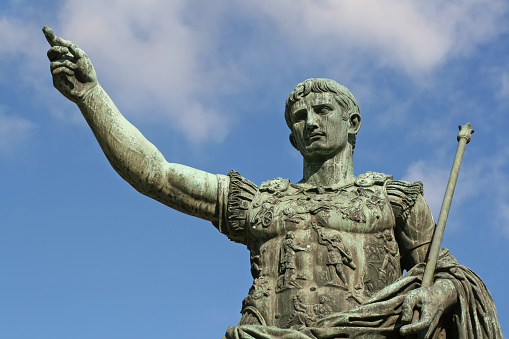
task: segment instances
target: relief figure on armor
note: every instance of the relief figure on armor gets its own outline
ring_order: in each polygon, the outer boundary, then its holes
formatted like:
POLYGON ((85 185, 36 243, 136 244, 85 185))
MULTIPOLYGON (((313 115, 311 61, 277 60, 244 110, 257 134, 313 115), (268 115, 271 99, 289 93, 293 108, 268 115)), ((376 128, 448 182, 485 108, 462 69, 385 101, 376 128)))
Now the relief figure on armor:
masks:
POLYGON ((287 328, 298 329, 308 326, 312 326, 312 317, 310 313, 311 310, 309 306, 303 303, 301 295, 298 294, 293 297, 292 302, 294 309, 289 320, 288 319, 287 328))
POLYGON ((312 228, 318 233, 318 242, 319 244, 327 247, 328 254, 327 255, 327 265, 329 273, 329 281, 327 284, 346 287, 347 281, 343 268, 344 265, 355 271, 356 267, 349 250, 342 242, 342 238, 339 234, 329 235, 326 233, 315 223, 312 228), (338 280, 338 277, 341 281, 341 284, 338 280))
POLYGON ((321 319, 333 313, 332 308, 328 304, 329 298, 325 296, 321 296, 318 304, 312 305, 308 305, 303 303, 302 297, 300 294, 296 294, 292 300, 292 304, 294 309, 287 323, 287 328, 296 329, 301 329, 305 327, 311 327, 315 324, 317 320, 321 319))
POLYGON ((242 318, 237 326, 231 326, 226 330, 225 339, 254 338, 292 338, 303 339, 348 338, 412 338, 422 333, 428 338, 502 338, 494 303, 482 280, 443 249, 438 262, 432 287, 421 287, 425 262, 435 223, 423 196, 422 183, 395 180, 389 175, 372 171, 355 176, 352 161, 357 133, 362 125, 358 103, 347 88, 330 79, 317 78, 306 80, 296 86, 287 99, 284 114, 290 133, 290 142, 303 158, 303 177, 297 184, 281 178, 273 179, 257 185, 233 171, 226 175, 210 173, 168 161, 120 112, 99 83, 93 66, 87 54, 75 44, 56 36, 48 26, 42 29, 51 47, 48 52, 54 86, 67 98, 77 104, 108 160, 116 172, 138 191, 174 209, 209 221, 230 240, 246 245, 251 252, 252 286, 242 305, 242 318))
POLYGON ((295 261, 296 252, 303 251, 310 252, 310 248, 303 248, 296 245, 294 241, 295 234, 290 230, 286 235, 281 246, 281 256, 280 269, 281 275, 278 281, 278 291, 290 288, 300 288, 300 286, 295 279, 306 279, 302 273, 295 275, 296 264, 295 261))
POLYGON ((370 296, 375 292, 393 282, 399 277, 400 264, 399 266, 399 249, 398 244, 389 230, 385 230, 376 234, 374 239, 366 244, 366 255, 368 259, 368 264, 367 273, 363 282, 364 286, 364 294, 370 296))
POLYGON ((313 309, 317 319, 320 319, 325 317, 328 315, 332 314, 333 312, 332 308, 327 304, 331 300, 326 296, 321 296, 319 300, 319 304, 314 305, 313 309))
POLYGON ((383 232, 383 237, 386 243, 382 246, 385 253, 381 269, 380 270, 386 279, 390 281, 394 281, 396 277, 394 275, 398 265, 394 262, 397 258, 398 252, 398 248, 397 244, 393 239, 392 234, 387 230, 383 232))

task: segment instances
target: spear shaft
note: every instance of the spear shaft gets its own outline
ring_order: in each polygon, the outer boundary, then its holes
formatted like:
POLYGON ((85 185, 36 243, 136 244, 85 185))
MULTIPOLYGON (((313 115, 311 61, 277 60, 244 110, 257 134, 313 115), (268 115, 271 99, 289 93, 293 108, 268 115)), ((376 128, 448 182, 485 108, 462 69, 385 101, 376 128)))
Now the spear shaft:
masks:
POLYGON ((428 253, 426 267, 424 273, 421 287, 428 287, 433 285, 433 279, 435 272, 436 266, 446 224, 460 168, 466 144, 470 142, 472 133, 475 131, 471 129, 470 121, 467 124, 458 126, 460 131, 457 136, 458 144, 457 149, 443 201, 438 220, 430 247, 428 253))

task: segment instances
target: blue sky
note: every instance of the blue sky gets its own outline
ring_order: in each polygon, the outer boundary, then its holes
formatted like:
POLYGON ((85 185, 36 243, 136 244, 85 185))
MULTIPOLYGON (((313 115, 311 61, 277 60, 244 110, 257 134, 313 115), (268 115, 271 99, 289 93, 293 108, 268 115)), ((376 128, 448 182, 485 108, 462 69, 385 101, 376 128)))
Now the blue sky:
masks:
POLYGON ((256 183, 279 176, 299 181, 302 169, 301 156, 290 146, 283 116, 285 99, 297 83, 309 77, 328 77, 346 85, 358 99, 363 119, 354 157, 356 175, 371 170, 392 174, 397 179, 424 181, 424 195, 437 218, 456 146, 457 125, 470 121, 475 131, 465 155, 443 242, 461 263, 475 270, 484 280, 495 300, 504 333, 509 329, 509 271, 509 145, 507 141, 509 98, 509 38, 508 3, 500 0, 400 1, 252 0, 243 1, 155 0, 138 1, 88 0, 33 1, 9 0, 0 3, 0 160, 2 193, 0 197, 0 262, 1 268, 0 337, 9 339, 102 338, 220 338, 228 326, 239 322, 241 303, 251 284, 248 251, 241 245, 230 242, 209 223, 172 210, 136 192, 112 170, 76 106, 65 99, 52 86, 42 26, 49 25, 60 35, 75 42, 89 54, 101 83, 123 113, 169 160, 223 175, 233 168, 256 183))

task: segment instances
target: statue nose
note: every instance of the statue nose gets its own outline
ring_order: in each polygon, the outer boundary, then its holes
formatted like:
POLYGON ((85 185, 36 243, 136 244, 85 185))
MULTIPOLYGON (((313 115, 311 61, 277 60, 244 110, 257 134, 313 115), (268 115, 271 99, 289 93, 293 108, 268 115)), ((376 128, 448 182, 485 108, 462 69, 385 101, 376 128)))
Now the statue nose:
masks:
POLYGON ((306 123, 306 127, 311 130, 317 128, 318 126, 317 120, 315 114, 312 113, 312 112, 307 115, 306 123))

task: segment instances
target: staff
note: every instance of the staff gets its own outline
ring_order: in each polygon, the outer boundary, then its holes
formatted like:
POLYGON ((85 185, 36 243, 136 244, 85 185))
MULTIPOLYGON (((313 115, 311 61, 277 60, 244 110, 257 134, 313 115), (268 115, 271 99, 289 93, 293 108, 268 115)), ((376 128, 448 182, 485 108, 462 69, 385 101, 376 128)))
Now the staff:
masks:
POLYGON ((446 223, 460 168, 466 144, 470 142, 471 138, 471 134, 475 132, 471 127, 470 121, 467 124, 458 126, 460 131, 457 135, 458 145, 457 149, 443 201, 437 224, 428 253, 428 257, 422 281, 422 287, 428 287, 433 285, 433 279, 443 236, 446 223))

